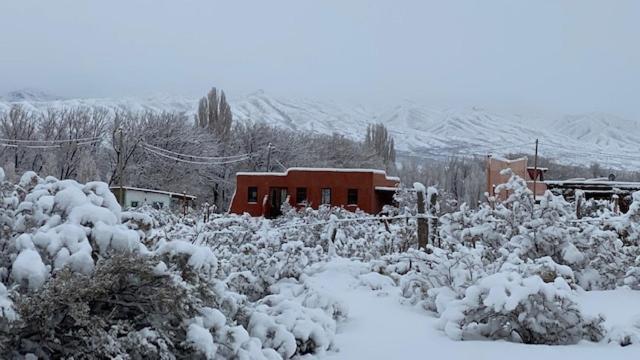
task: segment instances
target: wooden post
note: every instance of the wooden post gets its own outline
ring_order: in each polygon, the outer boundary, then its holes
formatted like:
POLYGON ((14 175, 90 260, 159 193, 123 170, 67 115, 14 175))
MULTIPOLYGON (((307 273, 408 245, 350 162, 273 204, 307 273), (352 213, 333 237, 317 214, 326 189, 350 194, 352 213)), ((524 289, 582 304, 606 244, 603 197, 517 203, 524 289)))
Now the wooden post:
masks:
POLYGON ((417 220, 418 242, 418 249, 426 248, 428 239, 428 224, 425 211, 425 205, 424 192, 420 190, 417 190, 417 210, 418 216, 417 220))
POLYGON ((336 256, 336 251, 335 242, 337 234, 338 227, 333 214, 330 219, 329 228, 330 233, 329 234, 329 239, 330 241, 328 245, 328 255, 331 259, 332 258, 336 256))
POLYGON ((612 197, 614 209, 614 212, 617 216, 619 213, 619 196, 616 194, 615 193, 612 197))
POLYGON ((186 193, 187 192, 183 191, 183 196, 182 201, 183 199, 183 216, 187 217, 186 216, 187 210, 187 206, 186 193))
POLYGON ((123 208, 125 207, 124 181, 124 152, 123 147, 124 149, 123 130, 121 126, 117 130, 119 134, 118 145, 118 150, 119 154, 118 159, 118 170, 119 192, 119 197, 120 203, 123 208))
POLYGON ((203 218, 204 222, 208 222, 210 215, 210 207, 207 201, 203 204, 204 210, 203 218))
POLYGON ((537 138, 535 141, 535 146, 534 165, 534 169, 533 190, 533 195, 534 205, 536 202, 536 198, 537 194, 536 192, 537 188, 538 168, 538 146, 539 142, 537 138))
POLYGON ((384 218, 383 223, 385 227, 385 230, 389 233, 391 233, 388 220, 384 218))
MULTIPOLYGON (((431 195, 429 199, 429 208, 428 214, 431 218, 428 219, 428 233, 430 237, 429 239, 431 243, 435 245, 435 241, 437 237, 437 216, 436 211, 438 194, 434 192, 431 195)), ((437 245, 440 246, 440 244, 437 245)))
POLYGON ((577 191, 575 192, 576 206, 576 217, 577 219, 581 219, 582 217, 581 213, 582 197, 582 193, 581 191, 577 191))

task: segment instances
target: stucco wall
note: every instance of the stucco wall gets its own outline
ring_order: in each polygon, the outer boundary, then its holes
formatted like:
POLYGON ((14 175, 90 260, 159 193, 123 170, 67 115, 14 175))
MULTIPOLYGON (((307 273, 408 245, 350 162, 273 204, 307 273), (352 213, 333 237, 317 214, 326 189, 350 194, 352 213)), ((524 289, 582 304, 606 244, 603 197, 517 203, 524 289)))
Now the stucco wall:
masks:
MULTIPOLYGON (((508 194, 504 191, 497 195, 494 191, 495 186, 505 183, 509 180, 509 176, 501 175, 500 172, 505 169, 510 168, 513 172, 513 173, 526 180, 529 189, 533 191, 533 182, 527 171, 528 163, 527 157, 519 159, 511 160, 502 160, 493 158, 489 159, 488 169, 490 176, 487 180, 491 182, 488 185, 487 190, 490 194, 495 195, 498 199, 503 200, 507 198, 508 194)), ((547 189, 546 184, 540 181, 539 180, 536 185, 536 195, 539 196, 543 195, 547 189)))
POLYGON ((152 205, 154 202, 161 203, 163 208, 169 208, 170 204, 170 196, 167 194, 162 194, 129 189, 125 191, 125 207, 132 207, 132 202, 138 202, 138 206, 141 206, 145 204, 152 205))
POLYGON ((292 169, 285 174, 281 173, 238 174, 236 180, 236 190, 229 212, 241 214, 246 212, 254 216, 268 215, 269 205, 264 206, 263 199, 269 193, 269 188, 286 188, 289 195, 289 204, 297 207, 296 190, 299 186, 307 188, 307 200, 312 208, 318 208, 321 201, 321 188, 331 188, 331 206, 342 206, 351 211, 358 209, 371 213, 377 212, 381 206, 374 191, 374 186, 397 186, 397 180, 387 180, 384 174, 379 174, 374 172, 360 171, 349 172, 342 170, 338 171, 296 170, 292 169), (348 189, 358 189, 358 205, 347 204, 348 189), (248 187, 258 187, 258 201, 254 203, 248 203, 248 187))

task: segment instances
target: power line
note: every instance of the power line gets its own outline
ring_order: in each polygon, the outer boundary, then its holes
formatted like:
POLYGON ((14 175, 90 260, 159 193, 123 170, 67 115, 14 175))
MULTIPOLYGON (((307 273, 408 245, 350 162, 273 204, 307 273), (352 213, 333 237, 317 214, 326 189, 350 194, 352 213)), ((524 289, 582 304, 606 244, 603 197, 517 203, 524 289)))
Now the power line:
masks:
POLYGON ((27 139, 14 139, 0 138, 0 142, 27 143, 64 143, 79 142, 94 141, 101 140, 103 136, 94 136, 96 137, 91 137, 71 139, 53 139, 49 140, 27 139))
MULTIPOLYGON (((44 145, 32 144, 10 144, 0 143, 0 147, 21 148, 39 149, 62 148, 65 144, 44 145)), ((92 141, 80 142, 73 144, 72 142, 72 145, 79 146, 89 145, 97 143, 100 139, 92 141)))
POLYGON ((221 165, 235 163, 244 161, 248 160, 251 156, 247 156, 242 158, 234 159, 226 161, 215 162, 195 161, 183 159, 162 153, 145 146, 143 146, 143 149, 156 155, 172 160, 185 163, 196 165, 221 165))
POLYGON ((200 156, 180 153, 173 151, 165 149, 143 142, 143 145, 152 149, 156 151, 163 152, 173 155, 177 157, 184 157, 196 159, 211 160, 227 160, 248 157, 252 156, 256 153, 248 153, 235 155, 215 157, 209 156, 200 156))

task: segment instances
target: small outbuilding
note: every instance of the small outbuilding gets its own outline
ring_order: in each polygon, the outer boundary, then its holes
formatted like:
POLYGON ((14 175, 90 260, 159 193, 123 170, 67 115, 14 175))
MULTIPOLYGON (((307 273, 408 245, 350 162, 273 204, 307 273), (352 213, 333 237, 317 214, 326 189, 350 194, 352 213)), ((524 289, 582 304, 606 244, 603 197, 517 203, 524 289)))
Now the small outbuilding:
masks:
POLYGON ((112 186, 110 188, 123 208, 134 208, 145 205, 149 205, 157 209, 167 208, 165 209, 174 208, 187 207, 191 206, 196 197, 191 195, 158 190, 141 188, 126 186, 122 187, 124 197, 120 196, 121 188, 118 186, 112 186))
POLYGON ((268 172, 241 172, 236 174, 236 191, 231 203, 230 212, 238 214, 247 213, 253 216, 264 216, 273 218, 281 215, 281 207, 283 203, 287 203, 294 207, 302 207, 309 206, 316 209, 321 205, 339 206, 351 211, 358 209, 371 214, 379 213, 385 205, 393 203, 393 196, 400 182, 399 178, 387 176, 384 170, 363 169, 316 168, 291 168, 282 173, 268 172))
POLYGON ((496 193, 495 189, 500 184, 508 182, 510 176, 501 174, 502 170, 509 168, 515 174, 525 180, 529 189, 533 191, 535 182, 536 199, 540 197, 546 192, 547 188, 544 178, 547 168, 538 167, 536 168, 528 166, 528 158, 524 157, 512 160, 489 157, 487 160, 487 192, 492 196, 496 196, 499 200, 504 200, 508 198, 508 191, 504 190, 500 193, 496 193))

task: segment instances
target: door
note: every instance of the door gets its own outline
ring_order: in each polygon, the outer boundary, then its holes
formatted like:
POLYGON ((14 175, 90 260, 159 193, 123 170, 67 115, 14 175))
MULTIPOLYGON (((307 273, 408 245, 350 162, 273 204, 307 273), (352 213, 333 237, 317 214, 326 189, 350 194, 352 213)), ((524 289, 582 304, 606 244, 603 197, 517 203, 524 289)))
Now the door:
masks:
POLYGON ((279 216, 282 214, 281 209, 282 204, 287 200, 287 188, 270 188, 269 195, 269 203, 270 207, 269 212, 269 217, 274 218, 279 216))

